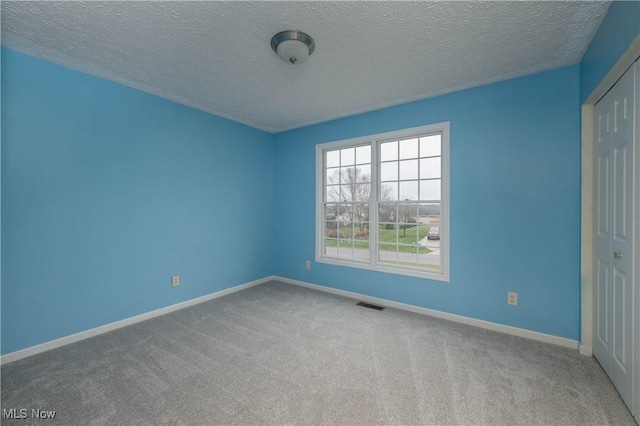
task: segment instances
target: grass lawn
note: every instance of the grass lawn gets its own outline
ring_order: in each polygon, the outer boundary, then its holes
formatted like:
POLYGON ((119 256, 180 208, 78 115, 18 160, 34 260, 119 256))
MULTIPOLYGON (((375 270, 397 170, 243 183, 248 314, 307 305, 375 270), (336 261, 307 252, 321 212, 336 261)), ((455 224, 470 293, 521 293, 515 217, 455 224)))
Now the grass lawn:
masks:
MULTIPOLYGON (((420 254, 424 254, 432 252, 429 248, 417 245, 417 242, 426 237, 428 230, 432 227, 429 225, 420 225, 403 229, 386 229, 380 225, 379 232, 380 249, 384 251, 410 253, 416 253, 418 249, 420 254)), ((352 240, 345 236, 351 235, 351 227, 341 227, 341 235, 346 238, 339 240, 340 247, 351 247, 352 241, 355 249, 369 249, 369 241, 368 236, 356 237, 352 240)), ((326 240, 326 247, 336 247, 338 244, 338 240, 326 240)))

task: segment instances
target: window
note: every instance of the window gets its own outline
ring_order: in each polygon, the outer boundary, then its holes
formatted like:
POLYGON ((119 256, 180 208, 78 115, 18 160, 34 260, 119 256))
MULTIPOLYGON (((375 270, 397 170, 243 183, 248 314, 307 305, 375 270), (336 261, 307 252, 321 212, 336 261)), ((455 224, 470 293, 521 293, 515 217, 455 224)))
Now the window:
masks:
POLYGON ((449 269, 449 122, 317 145, 317 233, 316 260, 320 262, 447 281, 449 269))

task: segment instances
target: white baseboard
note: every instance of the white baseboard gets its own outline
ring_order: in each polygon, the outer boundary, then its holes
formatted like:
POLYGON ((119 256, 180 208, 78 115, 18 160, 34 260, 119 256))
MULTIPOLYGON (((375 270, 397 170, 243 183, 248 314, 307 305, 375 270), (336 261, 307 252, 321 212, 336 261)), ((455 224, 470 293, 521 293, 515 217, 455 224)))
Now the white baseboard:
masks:
POLYGON ((579 349, 581 354, 588 356, 593 355, 590 347, 580 346, 577 341, 569 339, 533 331, 449 313, 352 292, 286 278, 278 276, 269 276, 263 278, 179 303, 111 323, 6 354, 0 357, 0 365, 4 365, 18 360, 102 334, 140 322, 211 300, 273 280, 275 280, 367 302, 443 319, 539 341, 573 349, 579 349))
POLYGON ((579 353, 582 355, 591 357, 593 354, 592 347, 580 345, 579 348, 579 353))
POLYGON ((277 276, 276 275, 273 279, 287 283, 309 288, 366 302, 394 308, 465 324, 481 328, 513 335, 538 341, 552 344, 576 350, 578 349, 578 341, 570 339, 529 330, 505 325, 435 310, 417 306, 365 295, 353 292, 323 286, 277 276))
POLYGON ((258 285, 271 280, 276 279, 271 276, 235 286, 206 295, 178 303, 142 314, 127 318, 84 331, 33 346, 0 356, 0 365, 4 365, 27 357, 86 339, 143 321, 179 310, 208 301, 242 290, 258 285))

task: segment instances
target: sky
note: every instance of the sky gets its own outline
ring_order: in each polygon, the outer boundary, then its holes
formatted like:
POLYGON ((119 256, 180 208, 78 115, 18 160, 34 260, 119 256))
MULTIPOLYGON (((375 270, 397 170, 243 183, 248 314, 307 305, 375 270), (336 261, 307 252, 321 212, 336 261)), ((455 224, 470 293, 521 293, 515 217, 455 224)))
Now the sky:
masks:
MULTIPOLYGON (((398 201, 406 200, 437 201, 441 200, 441 134, 436 134, 418 138, 381 142, 379 146, 380 167, 379 172, 381 184, 390 199, 398 201)), ((356 180, 363 188, 358 190, 358 194, 369 193, 368 188, 372 170, 371 164, 372 158, 372 145, 367 145, 327 151, 326 156, 327 201, 338 201, 338 195, 342 193, 341 200, 350 202, 352 190, 344 185, 353 183, 354 171, 349 169, 356 168, 355 174, 356 180)))

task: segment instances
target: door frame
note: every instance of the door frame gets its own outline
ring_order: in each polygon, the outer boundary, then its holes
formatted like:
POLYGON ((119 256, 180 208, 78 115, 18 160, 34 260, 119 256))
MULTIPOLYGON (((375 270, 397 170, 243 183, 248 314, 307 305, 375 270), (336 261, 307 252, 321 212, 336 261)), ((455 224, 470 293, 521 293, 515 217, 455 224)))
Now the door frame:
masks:
MULTIPOLYGON (((581 112, 581 150, 582 154, 581 163, 581 340, 579 349, 581 354, 592 357, 593 351, 594 327, 594 297, 593 292, 595 259, 594 242, 594 145, 594 129, 595 105, 613 86, 624 73, 640 56, 640 36, 639 34, 582 105, 581 112)), ((636 363, 634 367, 634 397, 635 417, 640 419, 640 357, 636 356, 636 363)), ((634 198, 636 203, 636 224, 635 253, 640 253, 640 185, 637 185, 634 198)), ((636 261, 634 267, 635 305, 640 307, 640 266, 636 261)), ((635 353, 640 355, 640 312, 636 309, 634 321, 635 325, 635 353)), ((636 133, 635 144, 636 152, 640 152, 640 138, 636 133)), ((636 163, 636 170, 640 175, 640 159, 636 163)), ((638 104, 639 87, 636 87, 636 107, 638 104)), ((640 123, 638 123, 636 129, 640 129, 640 123)), ((637 119, 639 111, 635 110, 637 119)))

